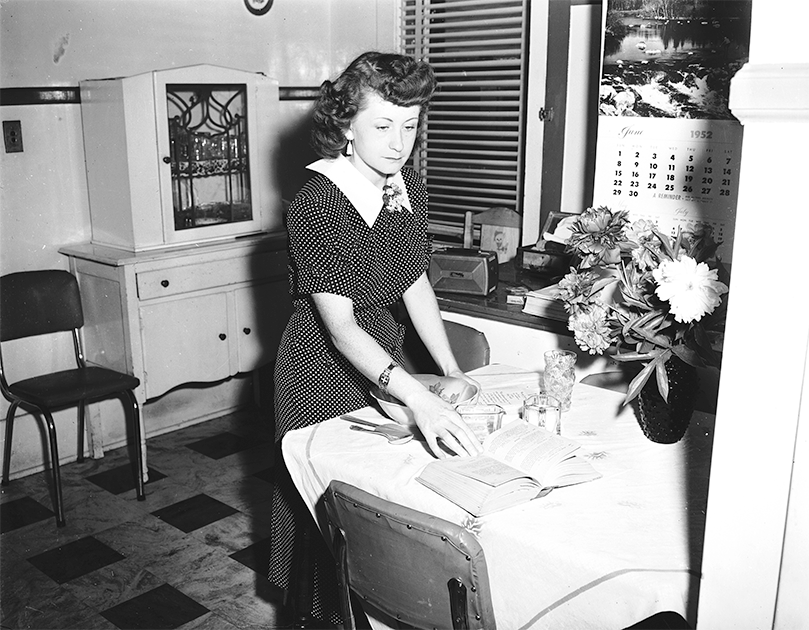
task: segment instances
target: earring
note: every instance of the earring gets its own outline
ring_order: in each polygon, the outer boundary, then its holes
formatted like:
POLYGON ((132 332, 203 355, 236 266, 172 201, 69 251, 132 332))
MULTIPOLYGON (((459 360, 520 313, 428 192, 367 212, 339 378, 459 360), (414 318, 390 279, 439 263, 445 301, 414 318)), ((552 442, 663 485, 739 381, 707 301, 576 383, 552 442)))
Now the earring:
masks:
POLYGON ((347 130, 345 135, 347 142, 345 149, 345 155, 350 157, 353 153, 353 131, 347 130))

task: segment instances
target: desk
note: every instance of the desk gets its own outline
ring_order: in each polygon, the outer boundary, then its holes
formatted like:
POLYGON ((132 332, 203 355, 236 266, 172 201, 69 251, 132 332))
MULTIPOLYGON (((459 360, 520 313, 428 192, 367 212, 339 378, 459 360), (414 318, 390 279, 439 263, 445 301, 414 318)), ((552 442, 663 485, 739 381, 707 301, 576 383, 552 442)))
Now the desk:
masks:
MULTIPOLYGON (((675 445, 657 445, 643 437, 631 408, 622 407, 622 394, 577 383, 574 389, 572 410, 563 415, 563 435, 578 441, 603 478, 587 483, 555 490, 544 498, 477 519, 414 480, 431 456, 419 440, 394 447, 378 436, 350 431, 348 421, 335 419, 286 434, 281 447, 294 483, 322 528, 324 524, 322 496, 331 479, 343 480, 381 497, 456 522, 474 530, 486 554, 495 613, 499 627, 511 630, 527 628, 622 629, 662 611, 674 611, 695 625, 714 420, 712 415, 696 412, 686 437, 675 445)), ((489 366, 473 373, 485 390, 527 375, 505 366, 489 366)), ((366 408, 356 413, 362 418, 383 421, 376 409, 366 408)))
POLYGON ((436 295, 440 309, 445 312, 454 313, 545 331, 564 336, 573 337, 565 322, 544 318, 522 312, 523 305, 507 304, 508 289, 519 286, 532 290, 548 286, 558 279, 515 268, 514 260, 499 265, 499 278, 496 290, 487 296, 445 292, 437 290, 436 295))

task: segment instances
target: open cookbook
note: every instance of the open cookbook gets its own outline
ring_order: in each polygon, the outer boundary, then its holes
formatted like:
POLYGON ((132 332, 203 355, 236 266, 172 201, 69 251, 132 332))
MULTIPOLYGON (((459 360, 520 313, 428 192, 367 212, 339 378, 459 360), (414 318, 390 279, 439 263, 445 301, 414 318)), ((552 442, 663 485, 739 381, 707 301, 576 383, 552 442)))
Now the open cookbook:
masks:
POLYGON ((522 421, 514 421, 489 435, 483 442, 483 453, 473 457, 451 457, 430 461, 416 478, 419 482, 476 516, 481 516, 546 495, 551 489, 594 480, 602 476, 588 461, 578 454, 581 448, 579 444, 522 421))

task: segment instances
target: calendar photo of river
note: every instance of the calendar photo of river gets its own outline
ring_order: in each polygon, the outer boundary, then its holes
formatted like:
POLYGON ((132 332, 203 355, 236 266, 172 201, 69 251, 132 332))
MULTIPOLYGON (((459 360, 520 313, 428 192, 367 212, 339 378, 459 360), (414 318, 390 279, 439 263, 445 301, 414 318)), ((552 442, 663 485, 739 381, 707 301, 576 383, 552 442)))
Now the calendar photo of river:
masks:
POLYGON ((605 24, 605 38, 599 104, 599 115, 636 117, 735 120, 728 107, 730 80, 748 59, 750 31, 751 0, 608 0, 605 24))

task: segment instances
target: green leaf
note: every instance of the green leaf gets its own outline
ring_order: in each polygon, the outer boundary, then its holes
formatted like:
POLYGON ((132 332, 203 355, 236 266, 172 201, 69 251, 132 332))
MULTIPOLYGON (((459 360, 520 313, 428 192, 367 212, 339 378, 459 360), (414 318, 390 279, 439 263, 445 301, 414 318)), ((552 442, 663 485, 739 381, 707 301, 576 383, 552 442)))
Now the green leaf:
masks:
POLYGON ((658 332, 662 329, 668 326, 665 313, 658 313, 656 317, 652 318, 650 322, 648 327, 653 328, 654 332, 658 332))
POLYGON ((634 323, 636 320, 632 318, 627 318, 622 328, 622 336, 626 337, 630 336, 634 323))
POLYGON ((694 333, 694 338, 702 355, 710 365, 719 367, 720 357, 714 350, 704 328, 701 324, 696 324, 693 329, 694 333))
POLYGON ((630 352, 619 354, 614 354, 611 358, 617 361, 625 362, 642 360, 653 359, 657 357, 662 351, 660 350, 655 350, 648 353, 630 352))
POLYGON ((671 245, 669 238, 661 233, 657 228, 653 228, 652 231, 657 236, 661 243, 663 249, 667 256, 673 260, 675 260, 675 256, 673 251, 671 245))
POLYGON ((634 379, 629 384, 623 405, 627 404, 635 398, 646 383, 655 368, 655 361, 652 361, 647 364, 644 367, 634 379))
POLYGON ((635 321, 635 326, 644 326, 651 320, 656 317, 660 317, 660 314, 654 311, 650 311, 645 314, 639 318, 635 321))
POLYGON ((644 310, 650 310, 651 308, 647 303, 628 294, 622 290, 622 296, 625 301, 629 304, 644 310))
POLYGON ((640 336, 657 346, 664 348, 669 348, 671 344, 670 340, 664 336, 656 334, 647 333, 642 329, 634 329, 633 327, 633 332, 637 333, 640 336))
POLYGON ((666 364, 665 360, 660 360, 655 362, 656 366, 655 370, 658 389, 663 400, 667 402, 669 390, 669 386, 668 377, 666 369, 666 364))
POLYGON ((687 345, 683 344, 672 345, 671 349, 674 354, 688 364, 697 367, 704 367, 705 363, 697 352, 687 345))
POLYGON ((595 282, 591 291, 591 295, 593 295, 604 289, 606 287, 619 281, 618 277, 609 277, 607 278, 603 278, 595 282))
POLYGON ((708 260, 714 256, 718 248, 723 242, 714 242, 707 246, 702 246, 698 247, 693 256, 697 262, 704 262, 708 260))

